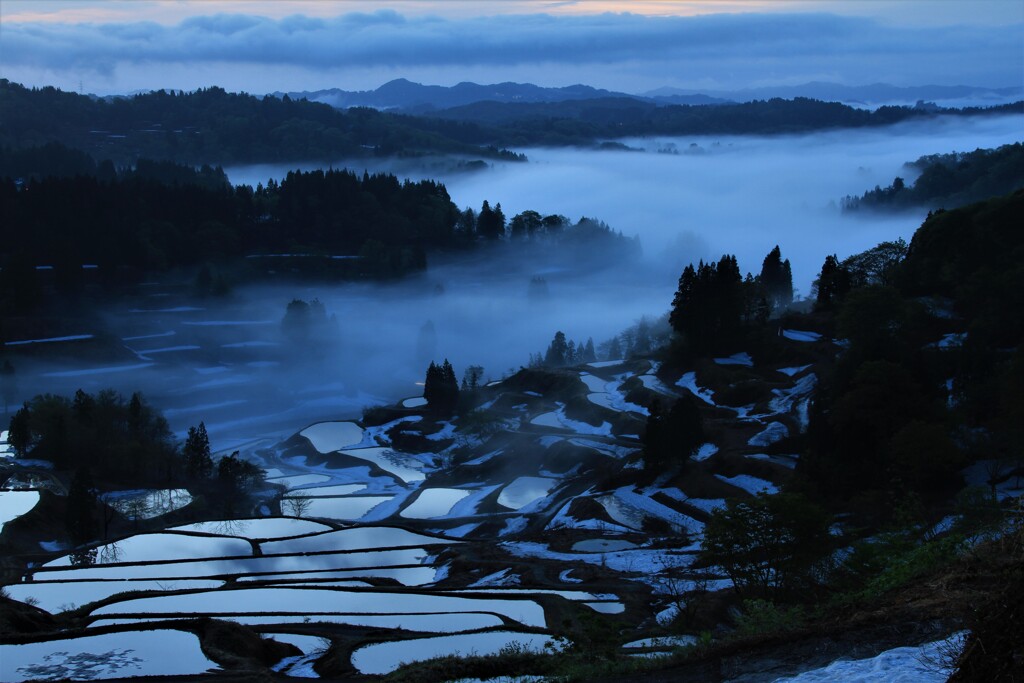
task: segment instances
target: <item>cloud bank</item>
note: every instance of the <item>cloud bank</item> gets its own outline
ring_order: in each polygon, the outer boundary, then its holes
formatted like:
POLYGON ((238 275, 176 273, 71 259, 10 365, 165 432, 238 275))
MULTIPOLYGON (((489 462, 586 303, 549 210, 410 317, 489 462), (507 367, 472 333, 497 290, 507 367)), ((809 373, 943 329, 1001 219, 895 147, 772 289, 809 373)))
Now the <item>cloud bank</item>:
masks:
POLYGON ((261 92, 280 88, 288 84, 260 82, 270 74, 328 75, 362 71, 408 73, 450 84, 463 79, 460 74, 526 77, 545 85, 566 85, 565 80, 592 74, 591 84, 633 91, 651 84, 665 85, 737 87, 793 83, 816 79, 858 84, 884 81, 899 85, 930 84, 969 84, 994 87, 1018 84, 1024 77, 1024 25, 913 27, 886 26, 871 19, 827 14, 725 14, 688 17, 659 17, 630 14, 606 14, 574 16, 535 14, 456 18, 404 15, 387 9, 371 13, 351 13, 332 18, 296 15, 278 19, 246 14, 194 16, 172 25, 144 21, 124 23, 8 23, 3 30, 5 76, 19 81, 18 74, 103 74, 111 79, 140 67, 181 74, 198 67, 206 77, 223 73, 223 84, 261 92), (631 88, 639 74, 649 80, 631 88))

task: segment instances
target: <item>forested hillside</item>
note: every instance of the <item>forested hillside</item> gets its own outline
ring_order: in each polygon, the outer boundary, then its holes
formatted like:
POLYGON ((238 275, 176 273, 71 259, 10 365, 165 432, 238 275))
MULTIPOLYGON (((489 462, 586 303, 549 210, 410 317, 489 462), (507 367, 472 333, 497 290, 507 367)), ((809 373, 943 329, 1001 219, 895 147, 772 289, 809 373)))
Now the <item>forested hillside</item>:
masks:
POLYGON ((212 163, 220 164, 308 160, 333 161, 343 157, 378 155, 414 155, 425 152, 501 156, 499 151, 479 147, 466 136, 454 137, 440 127, 423 120, 361 108, 339 111, 325 104, 231 93, 215 86, 190 92, 159 91, 122 98, 98 99, 48 87, 30 89, 0 78, 0 146, 15 148, 56 142, 88 152, 97 158, 124 163, 140 158, 167 159, 193 164, 212 163))
POLYGON ((876 187, 859 197, 847 196, 842 201, 843 210, 850 212, 861 210, 896 211, 923 207, 952 209, 974 202, 1009 193, 1024 186, 1024 144, 1014 143, 994 149, 978 149, 972 152, 927 155, 906 164, 908 171, 919 174, 916 180, 909 186, 902 177, 895 178, 892 184, 884 188, 876 187))

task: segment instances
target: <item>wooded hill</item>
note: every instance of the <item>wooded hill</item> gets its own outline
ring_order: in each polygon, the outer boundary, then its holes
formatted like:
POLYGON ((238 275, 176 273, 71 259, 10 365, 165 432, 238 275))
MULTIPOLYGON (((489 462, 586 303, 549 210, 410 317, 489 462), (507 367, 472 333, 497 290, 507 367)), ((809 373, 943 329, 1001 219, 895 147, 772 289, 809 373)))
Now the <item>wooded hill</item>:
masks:
POLYGON ((345 157, 446 153, 517 159, 514 155, 478 146, 468 136, 452 137, 453 125, 438 126, 426 120, 363 108, 341 111, 324 104, 273 97, 259 98, 211 87, 187 93, 162 90, 123 98, 98 99, 48 87, 30 89, 0 78, 0 146, 15 148, 57 142, 121 164, 141 158, 168 159, 193 164, 212 163, 219 164, 309 160, 333 161, 345 157))

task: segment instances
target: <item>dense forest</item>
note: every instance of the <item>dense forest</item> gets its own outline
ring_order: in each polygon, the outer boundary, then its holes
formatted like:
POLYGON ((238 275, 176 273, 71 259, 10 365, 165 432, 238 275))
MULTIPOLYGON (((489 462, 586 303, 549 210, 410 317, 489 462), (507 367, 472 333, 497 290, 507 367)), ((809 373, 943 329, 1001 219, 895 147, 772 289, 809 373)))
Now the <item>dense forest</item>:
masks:
POLYGON ((1015 142, 995 149, 978 149, 972 152, 927 155, 905 165, 911 173, 920 174, 910 186, 902 177, 897 177, 890 186, 883 188, 877 186, 859 197, 847 196, 842 201, 843 210, 849 212, 864 210, 894 211, 928 207, 956 208, 974 202, 1008 193, 1024 185, 1024 145, 1015 142))
POLYGON ((872 111, 833 102, 826 102, 805 98, 759 100, 740 104, 682 105, 660 106, 623 97, 550 103, 512 103, 480 102, 433 113, 432 116, 464 124, 472 123, 493 130, 489 142, 506 146, 537 145, 589 144, 598 140, 628 136, 728 134, 781 134, 843 128, 879 127, 901 122, 931 118, 939 114, 965 116, 1021 112, 1022 103, 987 108, 941 109, 932 106, 910 107, 884 106, 872 111))
MULTIPOLYGON (((789 435, 766 447, 767 454, 798 453, 793 479, 778 493, 732 499, 710 515, 700 545, 701 564, 725 571, 742 606, 736 619, 737 634, 767 634, 825 628, 863 610, 891 606, 892 594, 930 576, 953 574, 988 556, 1009 583, 1019 580, 1019 514, 1005 504, 995 487, 965 488, 965 467, 983 465, 996 477, 1023 471, 1024 411, 1020 389, 1024 382, 1024 299, 1024 236, 1018 224, 1024 209, 1024 188, 1013 193, 958 209, 932 213, 910 241, 887 242, 846 258, 827 256, 816 284, 813 308, 800 311, 769 307, 770 316, 751 314, 766 300, 765 273, 785 274, 777 253, 768 254, 761 275, 742 277, 734 256, 725 255, 716 263, 691 265, 684 270, 670 315, 675 334, 672 344, 655 353, 669 366, 698 369, 697 374, 727 406, 756 400, 756 380, 737 381, 744 373, 723 374, 708 358, 744 349, 756 364, 785 362, 787 345, 779 336, 785 327, 817 331, 819 385, 809 406, 806 431, 789 435), (839 539, 830 530, 837 523, 847 529, 839 539), (933 524, 945 514, 949 527, 933 524)), ((670 406, 652 406, 644 438, 645 462, 660 482, 675 472, 688 473, 706 429, 718 427, 717 410, 685 394, 670 406)), ((1015 627, 1005 611, 975 614, 976 634, 993 648, 987 666, 972 651, 984 645, 969 642, 964 660, 981 669, 1007 667, 1012 646, 993 630, 1015 627)), ((993 606, 1016 604, 1012 587, 993 592, 993 606)), ((700 600, 697 589, 687 599, 700 600)))
MULTIPOLYGON (((1019 394, 1024 366, 1020 345, 1024 337, 1024 235, 1017 224, 1024 208, 1024 190, 956 210, 933 212, 909 243, 888 242, 842 260, 828 256, 815 283, 814 312, 784 313, 782 318, 842 339, 843 350, 824 374, 812 411, 808 433, 792 446, 805 451, 797 470, 804 489, 826 506, 858 509, 872 525, 887 521, 895 509, 890 503, 912 494, 927 503, 944 500, 960 487, 959 472, 967 461, 977 456, 1018 457, 1024 421, 1019 394)), ((684 365, 704 354, 727 354, 742 349, 767 357, 778 351, 775 314, 786 309, 770 305, 771 272, 781 270, 777 251, 767 257, 760 275, 743 278, 734 257, 725 254, 719 262, 686 267, 669 318, 678 336, 670 352, 674 363, 684 365)), ((775 290, 785 290, 784 276, 775 290)))
POLYGON ((339 111, 326 105, 300 100, 229 93, 216 86, 187 93, 162 90, 130 97, 101 99, 50 88, 30 89, 0 78, 0 146, 15 148, 56 142, 125 164, 139 158, 168 159, 192 164, 213 163, 219 164, 307 160, 333 161, 341 158, 374 155, 414 155, 422 153, 455 153, 519 160, 519 155, 479 146, 469 139, 479 136, 450 136, 457 126, 437 126, 426 120, 360 108, 339 111))
POLYGON ((640 245, 597 220, 583 217, 574 223, 560 215, 544 216, 530 209, 507 219, 499 205, 484 201, 479 211, 456 208, 443 185, 434 181, 401 181, 391 174, 358 174, 343 170, 291 172, 279 183, 231 187, 221 168, 194 168, 165 161, 140 160, 133 166, 116 169, 111 161, 97 163, 88 155, 54 143, 18 151, 5 162, 8 168, 36 169, 18 179, 0 176, 0 240, 5 246, 0 252, 0 310, 16 313, 29 313, 39 305, 45 275, 61 295, 74 294, 88 280, 111 285, 136 281, 142 274, 177 268, 203 268, 202 295, 222 288, 210 270, 235 279, 261 279, 280 272, 296 278, 351 279, 394 277, 425 268, 428 250, 468 249, 484 245, 540 242, 585 260, 600 252, 620 258, 637 253, 640 245))

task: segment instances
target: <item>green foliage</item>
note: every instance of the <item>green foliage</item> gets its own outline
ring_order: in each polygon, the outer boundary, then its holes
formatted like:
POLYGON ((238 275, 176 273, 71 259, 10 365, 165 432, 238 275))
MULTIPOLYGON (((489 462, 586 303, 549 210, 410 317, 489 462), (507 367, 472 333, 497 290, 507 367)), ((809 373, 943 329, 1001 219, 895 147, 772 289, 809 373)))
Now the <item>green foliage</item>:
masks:
POLYGON ((872 542, 863 542, 855 545, 853 553, 843 568, 848 573, 846 580, 852 580, 858 587, 840 594, 836 601, 842 604, 858 603, 875 599, 928 573, 945 566, 960 556, 964 548, 963 538, 957 535, 949 535, 921 542, 914 542, 905 532, 884 535, 872 542))
POLYGON ((772 635, 794 630, 803 626, 806 622, 806 614, 804 609, 801 605, 787 606, 779 605, 767 600, 755 599, 743 600, 741 613, 736 617, 737 634, 745 636, 772 635))
POLYGON ((706 526, 701 546, 701 557, 704 562, 722 567, 741 595, 766 594, 777 591, 785 593, 813 587, 819 583, 820 564, 830 550, 829 518, 820 508, 796 493, 769 495, 762 492, 752 499, 730 499, 725 508, 713 512, 706 526))

